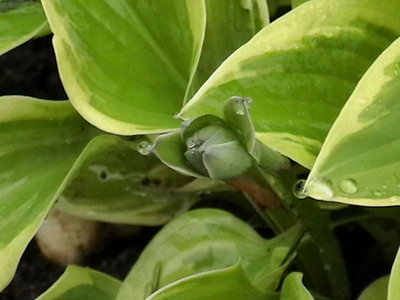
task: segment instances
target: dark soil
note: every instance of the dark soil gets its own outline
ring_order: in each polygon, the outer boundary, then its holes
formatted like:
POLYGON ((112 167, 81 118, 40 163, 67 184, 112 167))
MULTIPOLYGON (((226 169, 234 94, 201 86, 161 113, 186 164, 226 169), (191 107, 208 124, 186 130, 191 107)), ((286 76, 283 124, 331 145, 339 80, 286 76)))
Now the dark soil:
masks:
MULTIPOLYGON (((20 263, 16 274, 12 282, 4 291, 0 293, 0 300, 33 300, 49 288, 60 276, 63 272, 65 268, 50 262, 41 255, 35 240, 33 240, 28 247, 24 254, 20 263)), ((108 243, 97 253, 91 256, 85 266, 98 270, 119 279, 124 279, 145 246, 154 235, 158 228, 143 228, 140 233, 128 239, 113 240, 108 243)))
POLYGON ((0 95, 22 95, 54 100, 58 100, 67 99, 58 74, 54 53, 51 41, 51 35, 45 37, 33 40, 18 47, 1 56, 0 57, 0 95))

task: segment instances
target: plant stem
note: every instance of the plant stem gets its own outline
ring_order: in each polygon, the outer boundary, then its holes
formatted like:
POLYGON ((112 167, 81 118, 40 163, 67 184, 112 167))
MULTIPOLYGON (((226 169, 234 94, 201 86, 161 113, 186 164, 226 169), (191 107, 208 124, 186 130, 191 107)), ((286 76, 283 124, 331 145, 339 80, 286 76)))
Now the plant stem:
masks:
POLYGON ((330 229, 330 221, 327 214, 319 208, 317 204, 314 200, 308 199, 299 200, 292 194, 292 187, 297 179, 290 171, 284 174, 268 174, 263 170, 256 166, 251 169, 248 173, 232 180, 226 181, 231 185, 243 191, 256 211, 277 234, 281 233, 286 230, 297 224, 301 225, 310 237, 312 242, 302 246, 298 251, 299 261, 308 274, 313 283, 313 285, 318 291, 323 292, 330 290, 333 299, 349 299, 349 290, 346 272, 338 244, 330 229))

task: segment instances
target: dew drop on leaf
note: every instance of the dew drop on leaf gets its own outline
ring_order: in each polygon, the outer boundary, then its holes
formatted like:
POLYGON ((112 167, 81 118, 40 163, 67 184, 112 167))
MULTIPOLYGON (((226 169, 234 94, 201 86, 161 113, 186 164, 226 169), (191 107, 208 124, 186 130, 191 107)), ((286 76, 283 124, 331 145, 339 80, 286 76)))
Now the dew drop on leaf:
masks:
POLYGON ((152 149, 152 145, 147 141, 143 141, 139 143, 138 148, 138 152, 142 155, 146 155, 150 154, 150 153, 152 149))
POLYGON ((293 194, 299 199, 303 199, 307 197, 308 196, 304 193, 304 189, 306 181, 307 180, 302 179, 300 180, 298 180, 293 186, 293 194))
POLYGON ((332 184, 330 180, 323 178, 315 178, 307 185, 304 192, 308 195, 314 198, 324 200, 328 200, 332 198, 334 194, 333 191, 332 184))
POLYGON ((239 115, 243 115, 241 116, 245 115, 245 104, 240 102, 239 102, 235 104, 234 109, 236 114, 239 115))
POLYGON ((247 108, 250 109, 251 105, 253 101, 252 98, 245 98, 245 99, 244 103, 247 108))
POLYGON ((192 149, 196 147, 197 145, 196 141, 194 139, 190 138, 189 137, 186 141, 186 146, 190 149, 192 149))
POLYGON ((349 178, 350 179, 347 179, 340 181, 339 186, 340 190, 345 193, 348 194, 353 194, 357 192, 358 190, 358 186, 357 182, 353 179, 349 178))

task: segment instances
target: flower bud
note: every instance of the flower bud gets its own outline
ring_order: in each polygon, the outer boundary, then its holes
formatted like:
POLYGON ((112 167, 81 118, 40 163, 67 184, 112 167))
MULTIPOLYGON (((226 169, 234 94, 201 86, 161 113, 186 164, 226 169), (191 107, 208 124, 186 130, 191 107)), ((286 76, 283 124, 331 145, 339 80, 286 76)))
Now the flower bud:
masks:
POLYGON ((243 145, 236 141, 232 141, 226 143, 214 145, 211 146, 206 149, 203 155, 203 162, 208 173, 211 178, 220 179, 227 179, 235 177, 240 175, 244 173, 251 167, 253 162, 251 157, 245 149, 243 145))

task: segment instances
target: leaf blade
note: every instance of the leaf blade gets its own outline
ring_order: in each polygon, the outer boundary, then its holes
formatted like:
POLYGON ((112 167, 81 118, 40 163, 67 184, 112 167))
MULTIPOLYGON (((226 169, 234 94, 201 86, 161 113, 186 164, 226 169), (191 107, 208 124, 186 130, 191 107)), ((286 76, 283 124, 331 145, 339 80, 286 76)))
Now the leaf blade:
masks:
POLYGON ((197 64, 204 35, 205 25, 205 5, 203 1, 174 0, 154 1, 95 1, 88 3, 60 0, 54 1, 44 0, 43 4, 51 27, 54 33, 54 44, 62 81, 69 97, 75 107, 88 121, 105 131, 125 135, 163 132, 179 127, 177 121, 171 117, 179 111, 187 85, 197 64), (93 28, 102 28, 93 34, 93 28))
POLYGON ((86 268, 70 265, 58 280, 44 293, 35 300, 58 300, 81 299, 113 300, 119 289, 121 282, 107 275, 97 271, 86 268))
POLYGON ((149 156, 144 157, 137 152, 138 141, 129 141, 116 136, 106 135, 99 135, 90 142, 87 148, 95 150, 84 152, 71 170, 69 175, 72 179, 65 188, 56 205, 57 209, 82 218, 106 222, 140 225, 161 225, 167 222, 172 218, 186 211, 197 199, 197 193, 175 192, 179 188, 188 182, 188 178, 178 174, 160 164, 156 158, 149 156))
POLYGON ((74 161, 86 144, 97 132, 77 115, 68 101, 58 102, 41 100, 25 97, 14 97, 0 97, 0 105, 2 113, 0 120, 0 162, 2 169, 0 176, 0 261, 3 265, 0 269, 0 289, 4 288, 11 279, 21 256, 25 248, 37 230, 59 193, 59 187, 63 181, 74 161))
POLYGON ((275 239, 267 241, 259 237, 252 228, 235 217, 224 211, 213 209, 201 209, 188 212, 166 225, 147 247, 125 280, 116 299, 143 299, 159 289, 171 283, 184 277, 203 272, 228 267, 236 263, 239 257, 243 260, 244 271, 253 285, 262 290, 268 287, 276 287, 281 273, 276 271, 281 265, 288 251, 287 247, 298 231, 292 231, 275 239))
POLYGON ((47 21, 40 2, 20 1, 13 3, 13 1, 4 1, 0 3, 0 32, 2 33, 0 36, 0 55, 5 53, 20 45, 34 37, 38 33, 47 26, 47 21))
POLYGON ((397 94, 400 88, 397 73, 397 69, 400 63, 400 40, 397 40, 379 57, 364 76, 339 115, 328 136, 313 169, 310 174, 305 187, 311 197, 323 200, 329 200, 358 205, 379 206, 398 205, 400 201, 400 195, 397 158, 400 147, 400 140, 394 129, 398 123, 397 94), (328 186, 332 191, 331 195, 319 194, 320 179, 324 179, 328 186))
POLYGON ((245 43, 261 29, 269 23, 268 8, 266 2, 262 0, 231 1, 229 0, 206 0, 207 18, 207 22, 205 36, 200 58, 197 68, 191 83, 188 88, 185 98, 185 102, 191 98, 198 89, 228 56, 245 43), (223 11, 224 17, 220 18, 223 11))
POLYGON ((145 300, 153 300, 172 299, 181 300, 188 299, 199 300, 203 299, 218 300, 228 300, 233 298, 238 300, 245 299, 264 300, 269 298, 266 293, 263 293, 255 289, 248 280, 239 263, 228 268, 210 271, 199 274, 186 277, 170 284, 159 290, 145 300), (207 289, 204 288, 206 285, 207 289))

